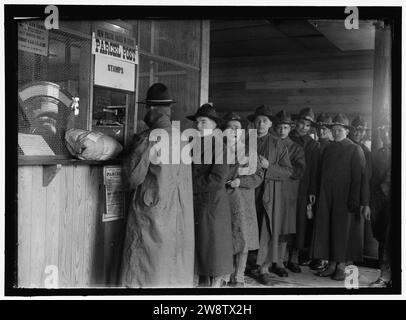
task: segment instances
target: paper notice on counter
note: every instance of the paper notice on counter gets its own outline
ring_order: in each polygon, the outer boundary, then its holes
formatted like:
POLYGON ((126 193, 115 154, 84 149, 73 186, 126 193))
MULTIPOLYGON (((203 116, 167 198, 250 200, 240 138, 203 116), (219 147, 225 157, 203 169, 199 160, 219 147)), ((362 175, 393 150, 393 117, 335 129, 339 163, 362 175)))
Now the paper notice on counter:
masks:
POLYGON ((55 154, 49 146, 42 136, 29 134, 18 133, 18 144, 25 155, 34 156, 54 156, 55 154))
POLYGON ((124 203, 125 200, 123 187, 122 183, 121 166, 104 166, 104 174, 105 196, 105 211, 102 220, 103 222, 121 219, 124 217, 124 212, 125 208, 124 203))

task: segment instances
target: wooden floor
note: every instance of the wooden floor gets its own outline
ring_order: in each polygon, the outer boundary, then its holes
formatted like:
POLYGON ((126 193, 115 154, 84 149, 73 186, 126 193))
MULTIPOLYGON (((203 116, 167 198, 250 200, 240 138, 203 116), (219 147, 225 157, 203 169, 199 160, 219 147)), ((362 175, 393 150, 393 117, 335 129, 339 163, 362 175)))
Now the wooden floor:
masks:
MULTIPOLYGON (((300 273, 293 273, 288 270, 289 276, 284 278, 279 277, 275 274, 271 273, 275 280, 275 282, 271 287, 311 287, 315 288, 319 287, 330 288, 344 287, 344 281, 335 281, 328 277, 326 278, 319 277, 315 275, 315 271, 311 270, 307 267, 301 266, 302 272, 300 273)), ((380 271, 377 269, 368 268, 364 267, 358 267, 359 273, 359 287, 368 287, 369 284, 374 281, 379 277, 380 271)), ((246 283, 246 287, 266 287, 250 276, 246 276, 245 279, 246 283)))

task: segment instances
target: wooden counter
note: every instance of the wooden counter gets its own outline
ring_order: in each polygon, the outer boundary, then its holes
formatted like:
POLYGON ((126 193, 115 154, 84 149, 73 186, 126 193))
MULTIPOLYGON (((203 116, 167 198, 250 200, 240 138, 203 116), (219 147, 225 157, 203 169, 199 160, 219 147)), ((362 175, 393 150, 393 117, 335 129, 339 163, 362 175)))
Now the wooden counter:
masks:
POLYGON ((46 272, 46 267, 52 265, 57 267, 59 288, 74 287, 90 287, 116 285, 121 253, 121 240, 124 233, 124 219, 107 222, 102 222, 102 215, 104 211, 105 199, 103 181, 103 165, 89 164, 75 162, 71 164, 64 164, 47 186, 43 187, 43 165, 19 165, 18 173, 18 287, 32 287, 41 288, 45 287, 45 279, 49 276, 46 272))

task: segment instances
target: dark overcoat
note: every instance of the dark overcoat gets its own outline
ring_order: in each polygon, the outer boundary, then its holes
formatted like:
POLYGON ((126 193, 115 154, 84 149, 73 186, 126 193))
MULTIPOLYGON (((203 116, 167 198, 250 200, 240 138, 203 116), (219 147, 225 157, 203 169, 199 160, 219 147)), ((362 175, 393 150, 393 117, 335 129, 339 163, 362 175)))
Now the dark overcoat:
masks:
POLYGON ((172 134, 172 128, 169 116, 164 115, 155 110, 149 118, 148 124, 150 129, 136 136, 130 144, 123 162, 124 179, 127 183, 127 188, 131 191, 131 195, 125 235, 121 273, 121 285, 128 287, 193 287, 194 259, 194 233, 192 184, 191 180, 192 174, 191 166, 183 163, 177 164, 155 164, 151 162, 151 155, 155 155, 158 150, 151 152, 156 142, 149 139, 152 128, 159 128, 168 133, 169 141, 172 134))
POLYGON ((286 218, 286 211, 283 210, 283 194, 282 181, 289 179, 293 171, 288 152, 281 139, 271 134, 265 135, 264 148, 261 152, 265 152, 265 156, 269 162, 269 167, 266 169, 262 186, 262 197, 258 200, 261 202, 259 207, 263 209, 260 237, 260 246, 257 259, 257 264, 261 265, 265 262, 275 262, 279 261, 279 254, 278 250, 280 237, 284 231, 284 226, 286 218))
POLYGON ((332 142, 325 150, 321 171, 321 176, 320 197, 315 218, 313 241, 311 256, 318 259, 324 259, 338 262, 357 261, 362 261, 363 240, 361 231, 363 220, 360 213, 360 206, 366 204, 362 202, 361 190, 362 188, 362 175, 366 165, 364 154, 360 146, 347 139, 337 142, 332 142))
POLYGON ((297 199, 298 195, 300 179, 302 178, 306 166, 304 150, 301 146, 294 142, 288 137, 282 140, 283 144, 287 147, 289 155, 290 161, 292 165, 293 172, 289 179, 282 181, 283 194, 284 198, 284 208, 282 209, 286 211, 285 215, 285 220, 282 229, 282 234, 296 234, 297 199))
POLYGON ((306 166, 302 178, 300 179, 297 203, 296 245, 298 249, 304 249, 309 247, 311 239, 313 223, 307 217, 307 206, 309 202, 309 195, 317 195, 318 171, 320 152, 319 143, 310 137, 310 135, 300 136, 295 131, 291 131, 290 138, 304 148, 306 166))
MULTIPOLYGON (((229 173, 229 166, 226 161, 226 151, 224 151, 224 160, 221 165, 215 163, 215 143, 213 142, 213 155, 212 164, 203 164, 204 151, 202 153, 202 164, 192 164, 193 193, 196 230, 196 250, 197 274, 204 276, 219 276, 233 273, 233 253, 232 232, 231 215, 229 201, 225 186, 229 173)), ((202 137, 202 150, 204 150, 204 139, 202 137)))
POLYGON ((383 147, 373 152, 372 157, 372 167, 371 190, 371 220, 373 235, 379 241, 384 241, 386 236, 391 216, 390 205, 390 194, 386 195, 383 192, 381 187, 383 183, 390 184, 391 178, 391 147, 383 147))

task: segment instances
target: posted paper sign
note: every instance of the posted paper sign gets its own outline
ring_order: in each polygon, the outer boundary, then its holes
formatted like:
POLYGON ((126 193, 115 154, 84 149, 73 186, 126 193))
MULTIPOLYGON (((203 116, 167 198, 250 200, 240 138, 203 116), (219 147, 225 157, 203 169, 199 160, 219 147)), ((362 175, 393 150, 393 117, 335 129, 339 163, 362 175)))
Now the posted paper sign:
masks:
POLYGON ((128 62, 124 62, 120 60, 100 55, 95 55, 95 77, 94 81, 95 85, 98 85, 113 88, 134 92, 135 90, 135 65, 128 62))
POLYGON ((103 222, 108 221, 116 220, 120 219, 124 217, 124 208, 125 210, 124 201, 125 201, 124 192, 122 184, 121 167, 119 166, 105 166, 104 169, 105 199, 105 211, 102 220, 103 222))
POLYGON ((55 154, 49 146, 42 136, 29 134, 18 133, 18 144, 25 155, 34 156, 54 156, 55 154))
POLYGON ((48 29, 47 31, 42 23, 38 22, 31 21, 27 22, 18 23, 18 50, 20 50, 44 56, 48 56, 48 48, 49 36, 48 29))

